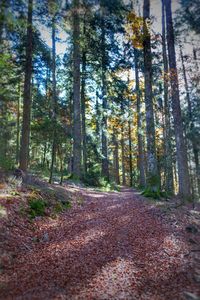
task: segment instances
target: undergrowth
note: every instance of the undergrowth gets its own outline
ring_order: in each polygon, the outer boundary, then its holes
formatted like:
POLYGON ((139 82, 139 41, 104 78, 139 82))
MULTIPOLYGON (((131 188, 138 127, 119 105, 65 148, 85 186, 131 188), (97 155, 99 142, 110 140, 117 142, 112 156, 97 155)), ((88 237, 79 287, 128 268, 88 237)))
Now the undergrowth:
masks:
MULTIPOLYGON (((66 210, 71 208, 72 206, 71 200, 64 197, 64 195, 49 188, 37 189, 33 187, 29 195, 28 196, 28 209, 23 210, 25 209, 22 208, 22 214, 27 213, 31 219, 35 218, 36 217, 50 216, 56 217, 54 216, 66 210)), ((31 189, 30 185, 28 189, 31 189)))

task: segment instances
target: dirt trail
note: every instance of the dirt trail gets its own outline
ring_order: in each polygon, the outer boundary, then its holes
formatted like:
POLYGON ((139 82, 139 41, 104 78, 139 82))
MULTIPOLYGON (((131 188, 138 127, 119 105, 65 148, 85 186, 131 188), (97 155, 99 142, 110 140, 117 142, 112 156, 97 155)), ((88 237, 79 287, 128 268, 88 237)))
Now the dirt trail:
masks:
POLYGON ((197 285, 193 284, 192 269, 188 255, 189 251, 182 232, 166 222, 157 208, 145 202, 137 193, 130 189, 123 188, 120 192, 105 193, 84 189, 78 189, 85 199, 84 204, 79 207, 63 213, 56 219, 37 220, 37 230, 23 243, 27 245, 17 253, 14 261, 3 275, 1 299, 66 299, 72 300, 79 299, 83 300, 114 299, 151 299, 155 300, 174 299, 184 299, 183 291, 192 291, 198 293, 197 285), (33 239, 37 236, 38 242, 33 239))

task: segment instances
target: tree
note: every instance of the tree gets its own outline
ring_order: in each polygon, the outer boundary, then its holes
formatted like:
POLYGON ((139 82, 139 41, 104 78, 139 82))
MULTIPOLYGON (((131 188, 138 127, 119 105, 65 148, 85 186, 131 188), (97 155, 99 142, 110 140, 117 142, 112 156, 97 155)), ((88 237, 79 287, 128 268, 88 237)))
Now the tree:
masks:
POLYGON ((105 7, 101 6, 101 15, 102 13, 101 20, 101 41, 102 61, 101 69, 102 75, 102 106, 103 110, 102 125, 102 157, 103 155, 102 162, 102 174, 108 181, 109 179, 109 174, 108 155, 108 151, 107 130, 107 105, 106 76, 106 68, 107 64, 106 51, 106 44, 105 46, 106 40, 105 26, 104 13, 104 8, 105 7))
POLYGON ((32 68, 32 64, 33 42, 33 33, 32 24, 33 4, 33 0, 29 0, 28 3, 28 13, 27 26, 26 47, 26 52, 25 73, 24 87, 23 102, 23 112, 22 133, 21 139, 20 156, 20 167, 23 171, 27 171, 29 156, 29 148, 30 130, 31 108, 31 84, 32 68))
POLYGON ((171 4, 171 0, 165 0, 166 17, 167 33, 167 39, 169 62, 169 67, 171 90, 172 106, 172 110, 174 122, 175 137, 176 143, 176 152, 178 167, 179 190, 179 194, 184 198, 190 198, 191 194, 190 193, 190 183, 188 167, 188 163, 186 147, 184 139, 183 130, 183 126, 181 113, 179 93, 179 87, 176 60, 175 46, 173 25, 172 16, 171 4))
POLYGON ((136 91, 137 103, 137 135, 138 141, 137 139, 138 147, 138 157, 139 177, 139 183, 140 187, 145 187, 146 184, 145 179, 145 173, 144 160, 145 162, 144 155, 144 151, 143 142, 142 129, 141 110, 141 94, 139 80, 139 75, 138 56, 138 51, 135 47, 134 49, 134 53, 135 69, 135 81, 136 85, 135 87, 136 91))
POLYGON ((147 162, 148 168, 147 183, 147 187, 148 191, 155 193, 159 191, 160 186, 159 185, 159 177, 157 163, 156 155, 155 136, 155 127, 154 118, 153 105, 152 82, 152 64, 151 43, 150 34, 148 25, 150 17, 150 0, 144 0, 143 11, 144 22, 143 24, 144 36, 143 40, 144 58, 144 67, 145 89, 145 95, 146 117, 146 128, 147 150, 147 162))
POLYGON ((170 118, 170 114, 169 93, 169 80, 168 75, 169 71, 168 64, 167 52, 166 43, 166 32, 165 19, 165 15, 164 0, 162 0, 162 51, 163 61, 164 73, 163 77, 164 81, 164 110, 165 126, 164 131, 165 159, 165 165, 166 187, 166 191, 169 193, 173 193, 174 189, 173 182, 173 174, 172 155, 172 144, 171 142, 172 134, 170 118))
POLYGON ((50 175, 49 179, 49 183, 53 182, 52 181, 54 164, 55 160, 56 152, 56 141, 57 129, 56 131, 57 123, 57 100, 56 81, 56 31, 55 16, 56 18, 55 12, 52 18, 52 89, 53 107, 52 120, 54 125, 53 132, 52 152, 51 159, 50 175))
POLYGON ((73 0, 73 175, 77 178, 81 178, 81 156, 82 158, 81 147, 82 136, 81 129, 81 114, 80 91, 80 22, 79 13, 80 5, 79 0, 73 0))
MULTIPOLYGON (((185 88, 186 94, 187 103, 188 109, 189 127, 190 132, 192 133, 195 127, 195 125, 193 120, 192 107, 192 103, 189 88, 185 65, 183 52, 182 47, 181 45, 180 48, 180 54, 182 66, 183 75, 185 88)), ((194 159, 196 170, 198 192, 200 196, 200 184, 199 171, 200 167, 199 162, 199 150, 196 142, 193 136, 192 136, 191 140, 194 159)))

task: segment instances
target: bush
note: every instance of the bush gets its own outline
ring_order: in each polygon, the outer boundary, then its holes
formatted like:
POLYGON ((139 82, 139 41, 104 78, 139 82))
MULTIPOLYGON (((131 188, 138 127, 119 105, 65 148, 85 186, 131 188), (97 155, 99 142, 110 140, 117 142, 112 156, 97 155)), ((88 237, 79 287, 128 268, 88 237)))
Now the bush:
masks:
POLYGON ((160 191, 153 191, 147 188, 148 189, 145 189, 142 193, 143 196, 155 199, 160 199, 161 195, 160 196, 160 191))
POLYGON ((72 206, 70 201, 65 201, 67 202, 57 202, 54 207, 54 212, 57 213, 63 212, 65 210, 71 208, 71 206, 72 206))
POLYGON ((88 171, 86 175, 83 179, 83 181, 86 185, 91 186, 97 187, 102 185, 101 184, 100 182, 102 178, 101 176, 101 172, 100 168, 98 164, 94 164, 88 171))
POLYGON ((45 215, 45 211, 46 203, 45 201, 41 199, 36 199, 34 198, 29 200, 30 214, 31 217, 34 218, 38 216, 43 216, 45 215))

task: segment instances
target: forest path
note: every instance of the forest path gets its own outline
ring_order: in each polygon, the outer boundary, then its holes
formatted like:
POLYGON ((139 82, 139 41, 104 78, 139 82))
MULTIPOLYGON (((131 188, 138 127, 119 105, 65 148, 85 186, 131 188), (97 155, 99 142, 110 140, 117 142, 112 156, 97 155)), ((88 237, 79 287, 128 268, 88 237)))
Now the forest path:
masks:
POLYGON ((63 213, 56 219, 37 220, 37 229, 24 241, 25 247, 18 251, 15 261, 5 273, 3 282, 7 287, 3 293, 1 299, 39 299, 95 300, 102 299, 151 299, 155 300, 172 299, 184 299, 182 291, 191 291, 192 281, 190 271, 191 267, 187 259, 188 250, 181 233, 165 221, 157 208, 147 202, 133 190, 126 188, 122 188, 121 192, 98 192, 93 190, 81 188, 74 188, 85 200, 82 205, 63 213))

